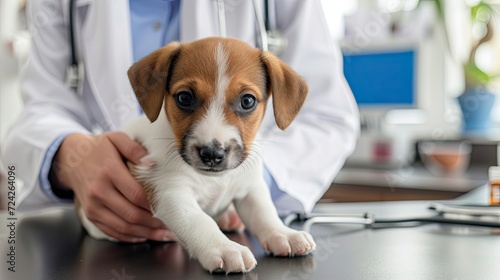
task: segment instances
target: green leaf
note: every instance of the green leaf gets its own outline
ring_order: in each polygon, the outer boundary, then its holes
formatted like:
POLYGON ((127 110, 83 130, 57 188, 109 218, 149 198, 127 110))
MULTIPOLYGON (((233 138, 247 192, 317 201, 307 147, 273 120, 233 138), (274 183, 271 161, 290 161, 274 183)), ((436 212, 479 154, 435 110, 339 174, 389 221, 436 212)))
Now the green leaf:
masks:
POLYGON ((492 80, 492 76, 486 73, 479 68, 473 63, 470 62, 465 65, 464 69, 465 73, 466 81, 468 84, 479 85, 486 85, 492 80))
POLYGON ((444 19, 444 14, 445 16, 444 7, 444 0, 434 0, 436 5, 436 8, 439 16, 443 21, 444 19))
POLYGON ((471 8, 471 17, 472 21, 477 21, 486 23, 490 20, 493 13, 493 9, 490 4, 485 3, 481 1, 479 3, 472 7, 471 8), (486 14, 486 17, 482 16, 486 14))
POLYGON ((495 73, 497 74, 492 74, 491 77, 491 81, 498 79, 500 79, 500 73, 495 73))

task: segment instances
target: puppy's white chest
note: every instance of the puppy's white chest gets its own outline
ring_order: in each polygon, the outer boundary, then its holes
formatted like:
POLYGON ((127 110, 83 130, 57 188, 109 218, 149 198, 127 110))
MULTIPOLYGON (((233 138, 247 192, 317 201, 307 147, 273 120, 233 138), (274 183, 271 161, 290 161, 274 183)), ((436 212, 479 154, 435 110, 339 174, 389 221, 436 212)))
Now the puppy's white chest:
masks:
POLYGON ((215 217, 225 210, 234 199, 243 197, 248 192, 247 188, 236 185, 238 184, 227 175, 221 178, 215 177, 214 178, 205 176, 199 180, 197 184, 192 184, 192 190, 201 208, 208 214, 213 217, 215 217))
POLYGON ((178 166, 172 166, 159 164, 159 168, 153 168, 149 170, 142 170, 140 177, 142 181, 150 182, 154 192, 155 199, 159 204, 166 203, 171 203, 176 197, 185 195, 187 193, 191 195, 203 211, 209 215, 215 217, 227 208, 234 199, 240 199, 246 196, 253 184, 249 179, 255 176, 250 176, 249 171, 240 169, 232 170, 220 175, 208 176, 198 173, 186 164, 180 160, 171 160, 178 166))

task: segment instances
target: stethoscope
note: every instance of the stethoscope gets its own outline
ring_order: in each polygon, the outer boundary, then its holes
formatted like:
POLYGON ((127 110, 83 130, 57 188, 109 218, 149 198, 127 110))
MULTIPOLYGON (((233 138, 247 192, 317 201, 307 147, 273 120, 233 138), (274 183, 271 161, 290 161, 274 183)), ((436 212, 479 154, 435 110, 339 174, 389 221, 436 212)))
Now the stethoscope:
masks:
POLYGON ((430 223, 488 227, 493 228, 500 228, 500 206, 470 205, 454 205, 439 203, 429 203, 428 209, 437 213, 437 215, 422 217, 413 217, 401 219, 378 219, 372 213, 348 214, 322 213, 293 213, 287 216, 284 220, 284 224, 288 226, 297 221, 303 222, 303 230, 309 233, 313 225, 322 224, 332 225, 341 224, 353 224, 362 225, 368 228, 376 229, 406 227, 412 227, 430 223))
MULTIPOLYGON (((269 51, 277 55, 281 54, 285 50, 287 46, 287 40, 276 28, 272 28, 270 23, 269 16, 269 0, 264 0, 264 12, 259 11, 258 7, 259 7, 257 0, 253 0, 253 7, 257 24, 257 29, 259 30, 260 44, 260 48, 264 51, 269 51), (264 19, 262 15, 262 14, 264 14, 264 19)), ((217 0, 218 13, 219 25, 219 35, 222 37, 227 37, 226 27, 225 4, 225 0, 217 0)))
MULTIPOLYGON (((287 39, 276 29, 271 27, 269 16, 269 0, 264 0, 264 11, 259 11, 258 0, 253 0, 253 7, 257 24, 257 30, 259 31, 260 47, 263 51, 269 51, 277 55, 281 54, 287 47, 287 39)), ((71 63, 67 69, 66 78, 66 84, 75 92, 80 96, 82 95, 82 84, 84 80, 85 71, 84 63, 78 60, 75 39, 74 20, 74 10, 75 0, 69 0, 69 36, 71 51, 71 63)), ((219 26, 219 36, 223 37, 227 37, 227 30, 225 10, 225 0, 216 0, 219 26)))

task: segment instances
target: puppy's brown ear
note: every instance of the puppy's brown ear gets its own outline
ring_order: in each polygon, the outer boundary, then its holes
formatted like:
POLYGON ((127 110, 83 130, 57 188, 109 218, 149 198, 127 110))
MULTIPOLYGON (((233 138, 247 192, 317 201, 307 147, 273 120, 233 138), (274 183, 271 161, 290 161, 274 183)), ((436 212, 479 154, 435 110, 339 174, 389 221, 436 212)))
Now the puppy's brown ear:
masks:
POLYGON ((309 91, 308 86, 304 79, 299 75, 290 67, 270 52, 263 52, 262 56, 262 60, 267 71, 269 82, 268 94, 272 94, 273 98, 273 106, 276 123, 281 130, 285 130, 290 124, 299 112, 309 91))
POLYGON ((130 68, 127 73, 131 84, 140 105, 146 115, 151 122, 154 122, 158 117, 161 110, 166 91, 168 75, 172 68, 171 66, 175 60, 180 51, 181 45, 179 42, 173 42, 164 47, 159 49, 135 63, 130 68))

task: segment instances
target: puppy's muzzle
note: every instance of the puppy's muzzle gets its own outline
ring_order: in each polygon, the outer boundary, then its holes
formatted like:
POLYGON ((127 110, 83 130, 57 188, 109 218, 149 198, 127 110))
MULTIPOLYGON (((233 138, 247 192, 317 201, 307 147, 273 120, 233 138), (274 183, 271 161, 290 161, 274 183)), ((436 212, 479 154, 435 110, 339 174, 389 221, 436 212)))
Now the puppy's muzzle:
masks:
POLYGON ((226 151, 222 146, 218 145, 212 145, 208 146, 204 146, 199 148, 199 155, 200 157, 202 162, 209 167, 214 167, 222 163, 224 160, 226 156, 226 151))
POLYGON ((190 133, 184 137, 180 152, 183 159, 187 164, 206 175, 206 172, 213 173, 217 173, 236 168, 243 162, 246 156, 244 153, 244 147, 238 143, 237 139, 231 139, 222 143, 218 139, 213 139, 210 141, 201 141, 196 138, 190 133))

